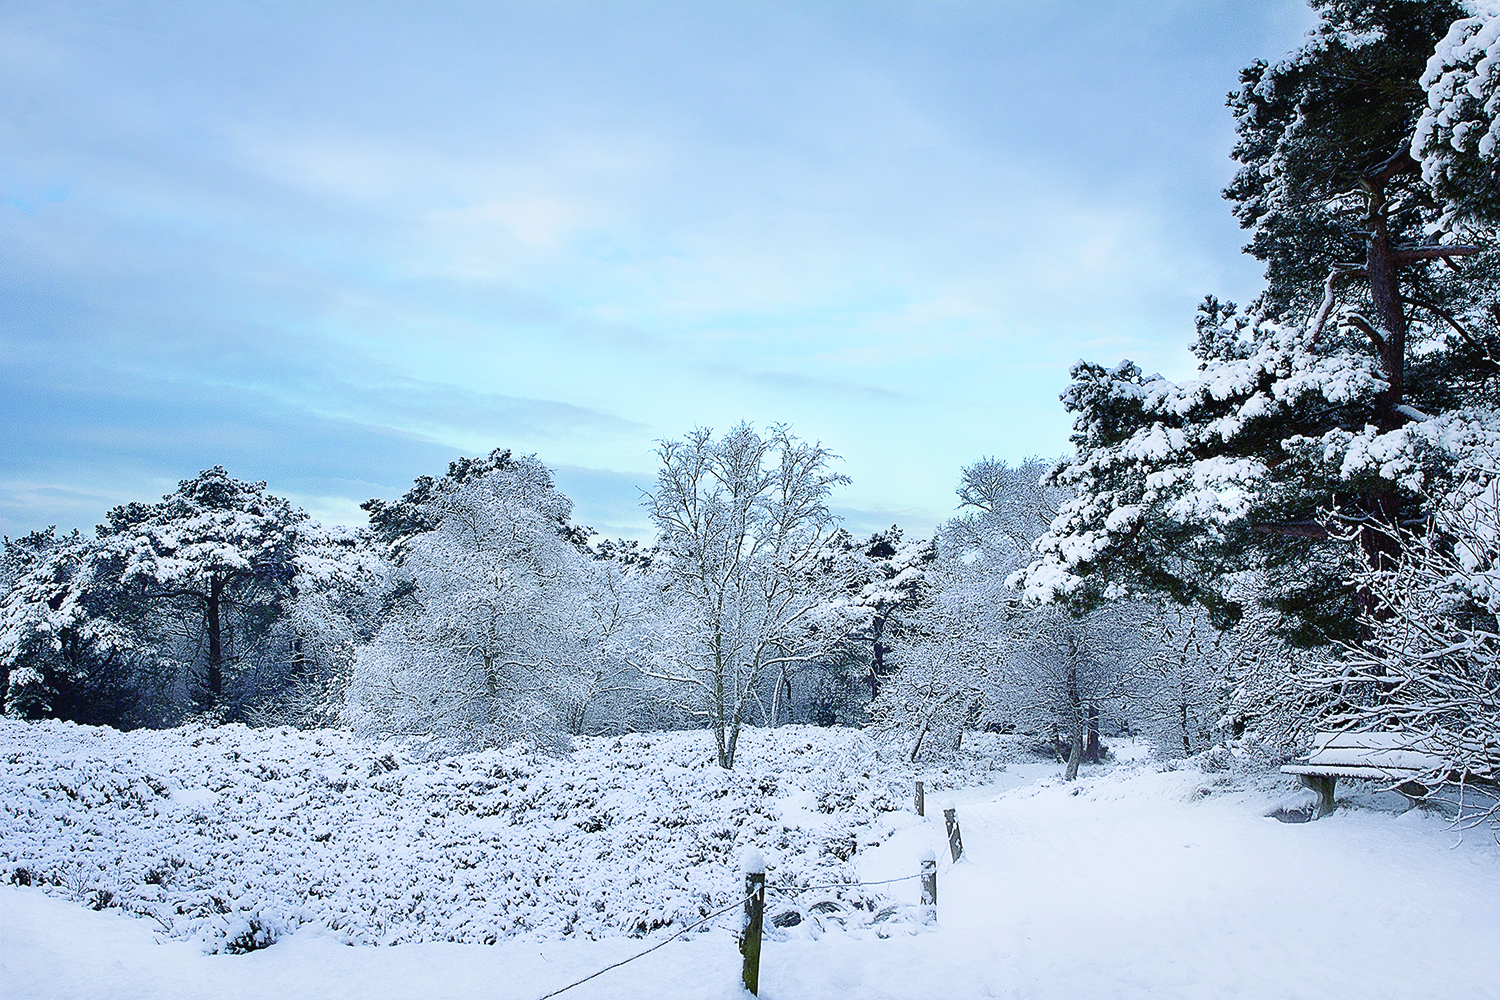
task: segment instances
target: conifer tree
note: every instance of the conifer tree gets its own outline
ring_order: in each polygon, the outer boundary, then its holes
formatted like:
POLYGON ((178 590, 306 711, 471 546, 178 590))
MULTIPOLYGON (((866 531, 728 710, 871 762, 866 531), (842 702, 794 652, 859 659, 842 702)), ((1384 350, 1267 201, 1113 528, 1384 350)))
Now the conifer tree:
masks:
POLYGON ((1463 407, 1496 398, 1494 285, 1470 278, 1493 253, 1492 230, 1445 231, 1445 203, 1424 180, 1408 146, 1428 102, 1420 81, 1435 44, 1466 11, 1454 3, 1334 0, 1317 4, 1323 22, 1307 45, 1278 64, 1254 63, 1230 98, 1240 137, 1233 154, 1244 166, 1226 193, 1252 237, 1248 251, 1266 263, 1266 289, 1247 314, 1209 297, 1198 319, 1199 378, 1177 384, 1133 366, 1076 365, 1064 402, 1074 414, 1077 455, 1054 470, 1053 481, 1078 491, 1039 544, 1040 558, 1017 578, 1035 600, 1067 595, 1086 606, 1127 590, 1154 591, 1205 604, 1226 624, 1241 612, 1232 571, 1255 569, 1266 576, 1270 601, 1291 614, 1292 632, 1305 643, 1356 638, 1356 613, 1337 546, 1328 544, 1327 518, 1340 518, 1356 532, 1366 566, 1394 565, 1393 527, 1423 518, 1422 493, 1440 483, 1466 440, 1485 435, 1486 416, 1463 407))

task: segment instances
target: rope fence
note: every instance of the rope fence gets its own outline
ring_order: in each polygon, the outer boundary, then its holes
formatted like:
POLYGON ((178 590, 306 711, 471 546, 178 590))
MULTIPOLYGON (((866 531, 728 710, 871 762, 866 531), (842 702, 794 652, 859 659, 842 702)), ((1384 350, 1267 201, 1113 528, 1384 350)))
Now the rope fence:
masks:
MULTIPOLYGON (((764 913, 765 894, 768 890, 792 899, 805 892, 889 885, 918 879, 922 880, 921 904, 933 920, 936 916, 938 863, 934 853, 926 850, 920 860, 921 869, 918 873, 890 879, 833 883, 806 886, 770 885, 765 881, 765 866, 758 850, 748 850, 742 862, 746 879, 746 894, 734 902, 686 926, 638 953, 610 964, 587 976, 540 996, 535 1000, 549 1000, 602 975, 646 956, 737 907, 745 907, 741 933, 740 950, 744 959, 743 978, 746 989, 758 996, 759 962, 764 913)), ((948 843, 954 864, 961 858, 963 848, 955 810, 950 803, 943 809, 948 843)), ((918 816, 925 815, 922 783, 916 782, 915 805, 918 816)))
POLYGON ((788 896, 793 896, 805 892, 817 890, 837 889, 884 885, 913 880, 922 877, 919 873, 911 875, 885 880, 837 883, 805 886, 790 886, 768 885, 769 890, 788 896))
POLYGON ((583 978, 537 998, 537 1000, 547 1000, 575 987, 583 984, 611 970, 630 963, 651 953, 694 929, 723 914, 750 901, 750 897, 747 896, 681 929, 652 946, 634 955, 611 964, 583 978))

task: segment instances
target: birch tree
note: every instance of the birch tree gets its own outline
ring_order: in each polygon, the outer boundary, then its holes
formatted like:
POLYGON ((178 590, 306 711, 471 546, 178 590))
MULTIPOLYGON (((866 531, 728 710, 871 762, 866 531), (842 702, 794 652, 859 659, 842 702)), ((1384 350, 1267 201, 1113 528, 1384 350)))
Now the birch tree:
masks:
POLYGON ((814 588, 818 558, 837 522, 827 503, 831 491, 849 479, 828 469, 835 456, 820 444, 801 441, 784 425, 773 425, 764 436, 744 422, 716 439, 711 429, 698 428, 680 440, 663 441, 657 451, 661 463, 655 489, 644 502, 658 530, 658 544, 668 582, 664 597, 683 625, 681 640, 646 667, 648 674, 682 685, 690 693, 691 708, 714 733, 720 767, 732 769, 741 728, 757 698, 757 682, 784 663, 809 661, 830 638, 830 630, 815 628, 819 612, 829 610, 814 588))

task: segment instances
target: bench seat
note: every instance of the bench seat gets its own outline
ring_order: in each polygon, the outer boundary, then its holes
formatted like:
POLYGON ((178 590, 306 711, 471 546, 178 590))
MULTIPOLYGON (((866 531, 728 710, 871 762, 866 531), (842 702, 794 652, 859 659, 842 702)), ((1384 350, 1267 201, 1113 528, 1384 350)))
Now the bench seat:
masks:
POLYGON ((1286 774, 1301 775, 1325 775, 1331 777, 1343 777, 1376 780, 1383 778, 1398 780, 1425 769, 1384 767, 1368 765, 1332 765, 1293 764, 1282 766, 1281 771, 1286 774))
POLYGON ((1445 760, 1432 737, 1412 734, 1390 733, 1318 732, 1314 738, 1314 750, 1306 762, 1286 765, 1281 768, 1283 773, 1297 775, 1304 785, 1317 792, 1319 800, 1314 819, 1333 811, 1335 780, 1340 777, 1357 778, 1388 782, 1393 789, 1413 801, 1427 795, 1428 788, 1414 780, 1417 775, 1430 773, 1443 768, 1445 760))

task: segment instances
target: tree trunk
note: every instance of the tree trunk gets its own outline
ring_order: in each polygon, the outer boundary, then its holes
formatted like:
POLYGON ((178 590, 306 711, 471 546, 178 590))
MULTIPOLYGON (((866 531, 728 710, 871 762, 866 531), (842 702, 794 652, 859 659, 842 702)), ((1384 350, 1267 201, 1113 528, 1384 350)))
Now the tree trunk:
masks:
POLYGON ((222 692, 222 668, 223 656, 221 610, 224 579, 215 573, 210 580, 210 590, 207 602, 207 612, 209 640, 207 686, 209 695, 209 708, 218 705, 222 692))
POLYGON ((920 750, 931 725, 932 720, 935 716, 935 712, 930 714, 924 721, 918 733, 917 738, 913 746, 909 759, 909 763, 916 763, 920 750))
POLYGON ((737 711, 728 735, 727 746, 727 752, 724 757, 722 766, 728 771, 733 768, 741 725, 741 719, 737 711))
POLYGON ((973 714, 975 706, 972 703, 965 711, 964 715, 956 729, 953 747, 953 751, 956 753, 960 751, 969 716, 973 714))
MULTIPOLYGON (((1373 422, 1383 433, 1395 430, 1406 422, 1397 409, 1404 401, 1404 369, 1407 322, 1400 295, 1397 254, 1391 244, 1387 222, 1386 184, 1390 177, 1411 165, 1408 157, 1396 156, 1366 178, 1368 240, 1366 270, 1375 317, 1376 353, 1387 388, 1375 396, 1373 422)), ((1361 513, 1373 521, 1360 529, 1359 542, 1368 567, 1375 570, 1392 569, 1399 560, 1399 542, 1394 534, 1402 514, 1399 496, 1391 490, 1366 495, 1360 498, 1361 513)), ((1357 595, 1359 610, 1369 616, 1381 615, 1373 594, 1363 589, 1357 595)))
POLYGON ((769 723, 772 728, 779 726, 783 712, 789 713, 789 707, 792 695, 790 677, 783 663, 774 692, 769 723))
POLYGON ((1100 763, 1102 755, 1099 727, 1100 721, 1100 714, 1096 703, 1090 702, 1086 707, 1087 733, 1087 740, 1083 754, 1085 762, 1092 764, 1100 763))
POLYGON ((1188 705, 1185 699, 1179 701, 1178 705, 1182 744, 1185 757, 1189 757, 1192 753, 1188 720, 1188 705))
POLYGON ((1075 721, 1071 727, 1070 751, 1065 769, 1064 777, 1065 781, 1071 781, 1077 778, 1083 754, 1084 741, 1082 721, 1075 721))
POLYGON ((715 643, 714 710, 713 722, 719 766, 727 770, 732 768, 732 752, 726 741, 728 720, 726 714, 725 691, 725 667, 722 651, 722 639, 716 627, 715 643))
POLYGON ((1375 398, 1375 423, 1383 431, 1394 430, 1404 422, 1395 408, 1403 402, 1405 345, 1407 324, 1400 297, 1396 253, 1390 242, 1387 220, 1386 183, 1394 169, 1386 164, 1376 173, 1366 179, 1368 236, 1366 270, 1379 340, 1375 345, 1382 373, 1389 386, 1375 398))
POLYGON ((1067 782, 1076 779, 1083 755, 1084 745, 1084 730, 1081 700, 1078 685, 1076 658, 1076 650, 1070 649, 1070 656, 1066 673, 1067 695, 1069 710, 1068 720, 1070 749, 1064 777, 1067 782))

